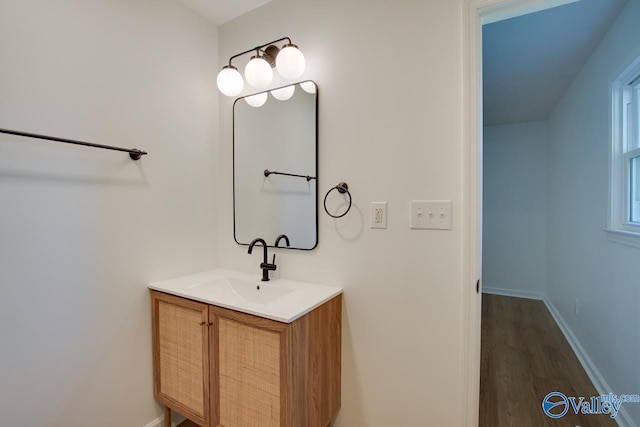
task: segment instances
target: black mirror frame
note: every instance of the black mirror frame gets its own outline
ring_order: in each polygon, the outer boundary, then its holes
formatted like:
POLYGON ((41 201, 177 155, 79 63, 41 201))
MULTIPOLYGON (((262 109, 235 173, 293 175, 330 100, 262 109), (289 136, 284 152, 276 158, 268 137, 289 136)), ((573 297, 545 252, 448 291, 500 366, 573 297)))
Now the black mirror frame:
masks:
MULTIPOLYGON (((280 249, 286 249, 306 251, 311 251, 317 248, 319 241, 319 214, 318 205, 319 197, 318 192, 320 187, 319 182, 319 125, 319 89, 317 83, 312 80, 305 80, 259 92, 254 93, 237 98, 233 101, 232 113, 233 117, 232 124, 232 159, 233 191, 233 232, 234 240, 238 245, 247 246, 251 243, 242 243, 237 240, 236 233, 236 205, 235 194, 236 190, 235 173, 235 120, 235 106, 238 101, 242 100, 246 97, 269 92, 286 87, 303 83, 310 82, 314 84, 316 88, 315 109, 315 162, 316 174, 315 179, 316 183, 315 218, 315 244, 310 248, 284 247, 277 247, 280 249)), ((268 244, 268 248, 275 248, 276 245, 268 244)))

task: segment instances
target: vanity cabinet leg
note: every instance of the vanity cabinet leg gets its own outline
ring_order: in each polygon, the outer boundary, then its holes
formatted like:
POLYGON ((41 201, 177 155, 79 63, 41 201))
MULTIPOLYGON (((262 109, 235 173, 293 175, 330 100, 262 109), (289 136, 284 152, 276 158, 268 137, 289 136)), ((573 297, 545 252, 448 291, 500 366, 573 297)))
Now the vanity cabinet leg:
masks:
POLYGON ((165 406, 164 409, 164 427, 171 427, 171 409, 167 406, 165 406))

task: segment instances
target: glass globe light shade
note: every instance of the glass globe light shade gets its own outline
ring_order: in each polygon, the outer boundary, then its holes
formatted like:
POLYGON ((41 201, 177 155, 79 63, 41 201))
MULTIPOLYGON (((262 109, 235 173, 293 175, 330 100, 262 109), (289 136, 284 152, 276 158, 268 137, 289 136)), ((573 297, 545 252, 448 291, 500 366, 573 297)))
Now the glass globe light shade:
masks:
POLYGON ((260 89, 264 88, 270 84, 273 77, 273 72, 271 67, 267 61, 260 57, 253 57, 247 64, 245 68, 245 76, 249 84, 255 88, 260 89))
POLYGON ((315 94, 316 92, 316 86, 313 82, 309 81, 304 82, 300 83, 301 88, 306 92, 311 94, 315 94))
POLYGON ((276 56, 276 66, 280 75, 286 79, 293 80, 301 76, 305 69, 306 62, 304 56, 297 46, 292 44, 289 44, 284 46, 276 56))
POLYGON ((244 98, 247 103, 248 104, 253 107, 260 107, 266 103, 267 99, 267 93, 265 93, 267 92, 261 93, 250 96, 244 98))
POLYGON ((220 92, 227 96, 236 96, 242 91, 244 86, 244 82, 242 77, 237 68, 230 65, 226 65, 219 73, 217 77, 217 85, 220 92))
POLYGON ((291 98, 293 95, 295 91, 295 85, 290 85, 292 86, 288 86, 278 89, 270 91, 274 98, 281 101, 285 101, 291 98))

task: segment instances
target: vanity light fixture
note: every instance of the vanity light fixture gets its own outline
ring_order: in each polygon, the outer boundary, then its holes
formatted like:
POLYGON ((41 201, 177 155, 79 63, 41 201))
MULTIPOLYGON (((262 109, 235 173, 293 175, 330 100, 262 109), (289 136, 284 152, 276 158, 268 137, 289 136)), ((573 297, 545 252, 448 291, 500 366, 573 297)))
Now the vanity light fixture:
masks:
POLYGON ((226 65, 219 73, 217 77, 217 85, 220 91, 225 95, 230 97, 238 95, 243 89, 244 85, 244 81, 241 75, 238 71, 237 68, 231 65, 226 65))
POLYGON ((248 83, 253 87, 257 89, 262 89, 268 86, 271 82, 273 77, 273 73, 271 65, 262 57, 257 55, 252 57, 245 67, 245 77, 248 83))
POLYGON ((284 46, 276 57, 276 66, 279 72, 285 79, 290 80, 296 79, 302 75, 305 69, 306 63, 304 56, 298 48, 298 46, 293 44, 291 42, 284 46))
POLYGON ((256 89, 261 89, 266 87, 270 84, 273 77, 272 67, 275 67, 280 75, 287 80, 294 80, 301 76, 305 70, 306 62, 304 56, 297 46, 291 42, 290 37, 284 37, 235 55, 229 58, 229 64, 224 66, 217 77, 217 86, 222 94, 232 97, 238 95, 244 89, 244 79, 236 67, 232 65, 232 60, 240 56, 253 52, 255 53, 245 67, 244 71, 247 82, 256 89), (275 44, 284 41, 288 41, 280 49, 275 44))

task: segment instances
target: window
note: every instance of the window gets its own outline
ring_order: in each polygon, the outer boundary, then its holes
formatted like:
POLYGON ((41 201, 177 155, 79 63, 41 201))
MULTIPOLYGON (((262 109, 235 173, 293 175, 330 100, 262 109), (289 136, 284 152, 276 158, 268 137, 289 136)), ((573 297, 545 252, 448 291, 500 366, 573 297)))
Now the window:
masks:
POLYGON ((624 159, 628 169, 629 195, 629 219, 632 224, 640 224, 640 76, 625 87, 627 94, 627 117, 628 135, 624 159))
POLYGON ((630 180, 631 182, 631 186, 630 190, 631 194, 631 200, 630 217, 632 223, 640 223, 640 155, 634 157, 630 160, 631 176, 630 180))
POLYGON ((612 84, 612 131, 611 158, 611 206, 608 229, 614 236, 614 240, 623 239, 622 243, 640 247, 640 57, 612 84))

